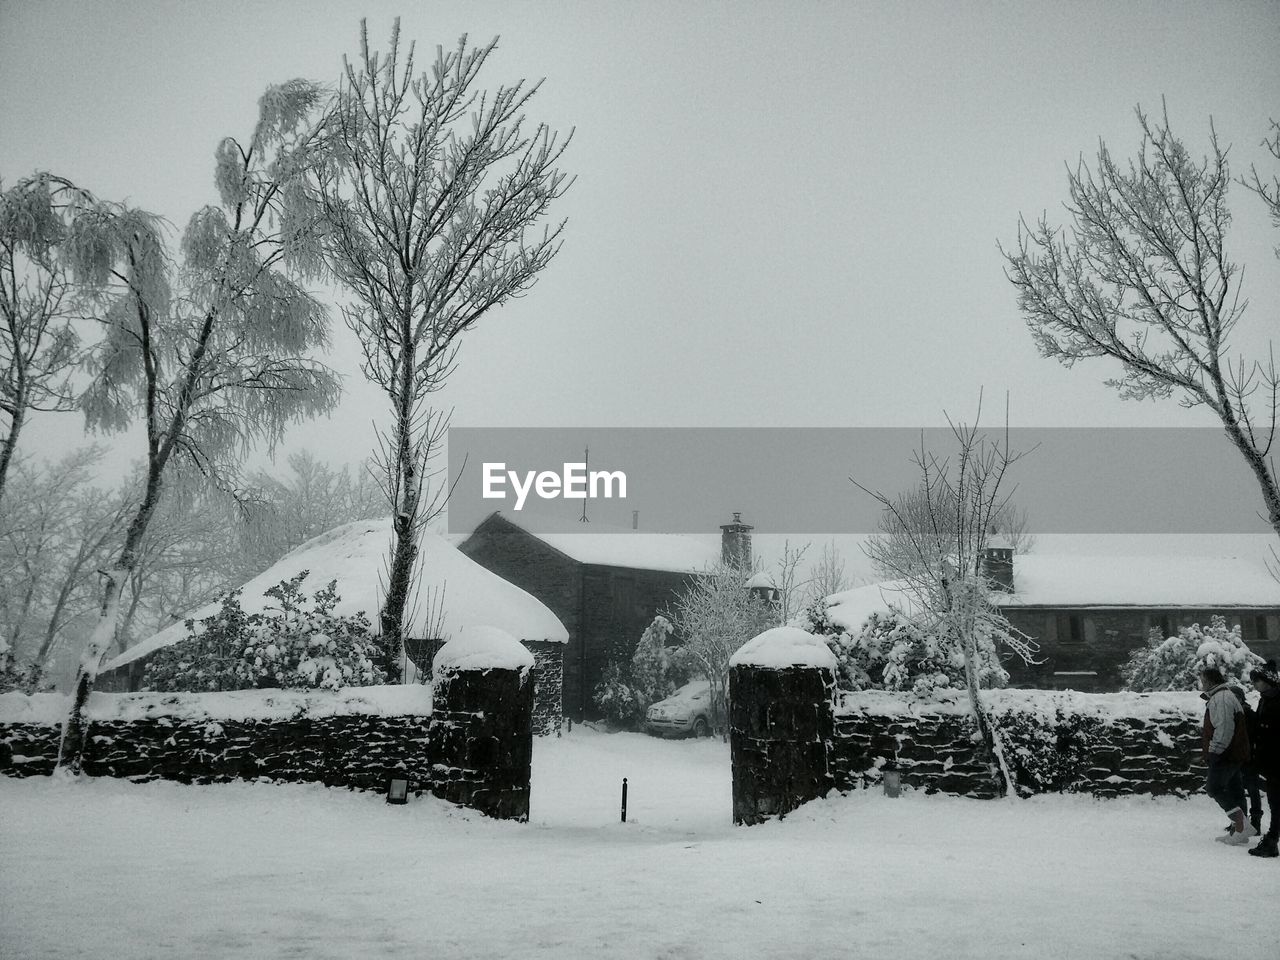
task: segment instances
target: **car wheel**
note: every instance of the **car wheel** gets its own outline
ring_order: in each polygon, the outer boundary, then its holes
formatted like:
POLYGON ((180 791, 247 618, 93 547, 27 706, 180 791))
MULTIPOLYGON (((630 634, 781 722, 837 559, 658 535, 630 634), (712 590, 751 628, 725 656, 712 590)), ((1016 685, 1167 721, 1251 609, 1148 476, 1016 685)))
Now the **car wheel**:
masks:
POLYGON ((693 729, 693 736, 696 738, 701 738, 709 736, 711 732, 710 727, 706 719, 700 717, 694 722, 693 729))

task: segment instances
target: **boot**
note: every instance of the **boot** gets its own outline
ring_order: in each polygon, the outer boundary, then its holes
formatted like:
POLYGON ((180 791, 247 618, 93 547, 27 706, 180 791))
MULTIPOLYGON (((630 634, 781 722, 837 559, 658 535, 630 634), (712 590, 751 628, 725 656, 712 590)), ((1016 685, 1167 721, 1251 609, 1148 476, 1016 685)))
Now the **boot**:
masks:
POLYGON ((1278 849, 1277 838, 1271 835, 1263 836, 1262 841, 1253 848, 1248 851, 1251 856, 1270 858, 1274 858, 1280 856, 1280 849, 1278 849))

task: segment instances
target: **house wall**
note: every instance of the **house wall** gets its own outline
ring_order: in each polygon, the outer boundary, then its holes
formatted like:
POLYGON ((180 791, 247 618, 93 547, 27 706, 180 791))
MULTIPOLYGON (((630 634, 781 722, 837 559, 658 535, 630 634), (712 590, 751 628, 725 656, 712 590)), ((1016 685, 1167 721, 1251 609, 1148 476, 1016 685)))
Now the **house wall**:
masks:
POLYGON ((629 661, 644 631, 658 614, 670 608, 690 578, 682 573, 587 565, 583 569, 582 644, 578 668, 580 679, 576 692, 578 700, 571 700, 566 692, 566 709, 575 710, 575 717, 599 718, 600 712, 591 699, 596 686, 602 681, 607 664, 612 661, 629 661))
POLYGON ((470 558, 535 596, 561 620, 570 635, 563 656, 563 714, 578 720, 599 718, 600 713, 592 698, 610 659, 630 659, 641 636, 655 615, 670 607, 689 577, 682 573, 582 564, 559 553, 534 536, 499 517, 490 517, 480 524, 459 549, 470 558))
POLYGON ((1252 651, 1265 658, 1280 657, 1280 608, 1249 611, 1216 609, 1131 608, 1109 609, 1005 607, 1002 611, 1013 626, 1037 641, 1040 647, 1037 664, 1027 665, 1014 656, 1006 663, 1012 686, 1047 689, 1070 689, 1092 692, 1118 691, 1124 686, 1120 670, 1132 652, 1145 645, 1150 630, 1155 627, 1173 634, 1179 626, 1206 625, 1214 614, 1224 616, 1229 626, 1241 625, 1243 637, 1252 651))

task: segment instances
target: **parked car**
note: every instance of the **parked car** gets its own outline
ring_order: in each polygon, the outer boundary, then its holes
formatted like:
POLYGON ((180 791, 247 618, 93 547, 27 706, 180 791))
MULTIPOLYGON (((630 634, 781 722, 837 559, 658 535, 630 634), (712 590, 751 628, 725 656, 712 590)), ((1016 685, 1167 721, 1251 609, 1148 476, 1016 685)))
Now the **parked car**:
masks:
POLYGON ((692 736, 697 737, 709 736, 713 728, 713 708, 709 682, 705 680, 691 681, 679 688, 669 697, 650 706, 646 715, 645 732, 655 736, 670 737, 692 736))

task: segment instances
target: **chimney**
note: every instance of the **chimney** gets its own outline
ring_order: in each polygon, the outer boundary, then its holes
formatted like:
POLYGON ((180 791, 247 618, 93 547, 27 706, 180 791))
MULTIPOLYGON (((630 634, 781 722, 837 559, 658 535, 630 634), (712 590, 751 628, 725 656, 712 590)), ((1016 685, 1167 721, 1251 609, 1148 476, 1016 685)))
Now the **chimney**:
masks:
POLYGON ((1002 536, 992 536, 987 542, 983 552, 982 565, 982 572, 992 590, 1010 594, 1014 592, 1013 547, 1010 542, 1002 536))
POLYGON ((742 570, 749 570, 752 565, 752 556, 751 533, 754 527, 741 521, 741 512, 733 512, 733 522, 721 526, 722 534, 722 562, 742 570))

